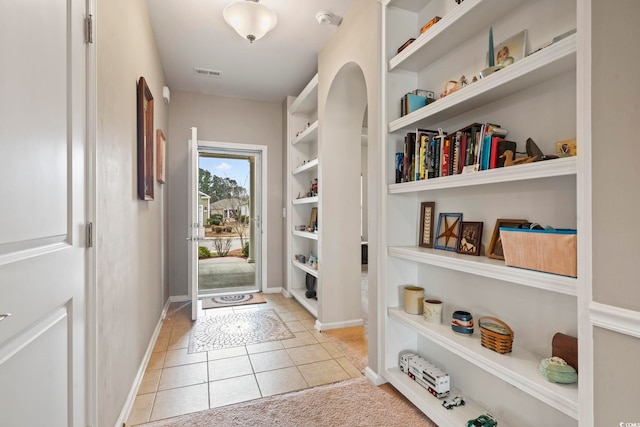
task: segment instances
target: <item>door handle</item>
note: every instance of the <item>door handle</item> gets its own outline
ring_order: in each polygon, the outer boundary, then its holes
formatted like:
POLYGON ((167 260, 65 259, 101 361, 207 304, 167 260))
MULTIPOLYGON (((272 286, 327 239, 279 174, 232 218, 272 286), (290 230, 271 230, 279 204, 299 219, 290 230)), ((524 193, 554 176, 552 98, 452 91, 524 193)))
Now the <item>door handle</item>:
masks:
POLYGON ((11 313, 2 313, 4 314, 0 314, 0 321, 2 321, 9 317, 10 315, 11 317, 11 313))

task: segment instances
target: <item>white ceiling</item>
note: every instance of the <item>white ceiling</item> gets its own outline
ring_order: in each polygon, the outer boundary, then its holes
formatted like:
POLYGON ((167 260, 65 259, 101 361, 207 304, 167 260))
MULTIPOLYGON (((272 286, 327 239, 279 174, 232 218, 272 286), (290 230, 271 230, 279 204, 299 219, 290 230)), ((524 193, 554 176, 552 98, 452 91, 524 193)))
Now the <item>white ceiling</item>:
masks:
POLYGON ((343 18, 355 0, 261 0, 260 3, 272 9, 278 17, 277 26, 261 39, 252 44, 242 38, 223 20, 222 11, 226 5, 243 0, 146 0, 150 13, 152 25, 168 85, 171 89, 269 101, 281 101, 288 95, 297 95, 317 72, 317 55, 337 27, 332 25, 319 25, 315 15, 320 11, 327 11, 343 18), (194 68, 204 68, 223 72, 221 77, 206 77, 195 74, 194 68))

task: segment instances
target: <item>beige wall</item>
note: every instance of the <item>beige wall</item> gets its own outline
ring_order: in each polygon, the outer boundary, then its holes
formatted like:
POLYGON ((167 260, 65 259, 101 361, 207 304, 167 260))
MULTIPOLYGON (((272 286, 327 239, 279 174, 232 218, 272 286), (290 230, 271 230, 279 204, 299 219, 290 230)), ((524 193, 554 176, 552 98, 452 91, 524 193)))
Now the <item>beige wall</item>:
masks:
MULTIPOLYGON (((366 169, 369 171, 368 186, 368 220, 370 224, 368 231, 369 251, 368 277, 369 281, 369 317, 368 321, 369 367, 379 373, 377 348, 378 344, 377 313, 377 267, 378 237, 377 216, 379 200, 378 195, 380 190, 377 184, 379 179, 379 119, 378 115, 379 105, 379 88, 380 82, 378 42, 379 37, 380 7, 379 3, 371 0, 359 0, 352 7, 340 26, 319 54, 318 77, 319 122, 321 127, 328 96, 335 78, 346 64, 356 64, 362 72, 365 80, 368 106, 368 116, 365 120, 368 124, 368 165, 366 169)), ((320 129, 321 144, 331 143, 322 139, 322 128, 320 129)), ((358 138, 353 144, 361 145, 358 138)), ((358 213, 354 212, 355 216, 359 217, 358 213)), ((357 197, 357 190, 353 195, 357 197)))
POLYGON ((188 294, 187 273, 187 175, 188 141, 191 136, 191 127, 197 127, 199 140, 206 141, 259 145, 267 145, 267 187, 268 197, 265 201, 267 205, 267 221, 266 228, 268 243, 266 258, 267 268, 267 288, 278 288, 283 287, 283 273, 282 269, 284 249, 282 237, 283 230, 282 221, 283 194, 282 187, 282 102, 268 102, 193 93, 174 90, 171 92, 170 115, 170 130, 168 140, 167 185, 169 189, 169 272, 170 296, 183 296, 188 294))
POLYGON ((98 346, 98 418, 100 426, 113 426, 119 416, 159 319, 167 294, 163 263, 163 243, 166 230, 163 224, 163 201, 165 189, 156 183, 154 201, 138 201, 136 182, 137 171, 136 132, 136 84, 140 76, 144 76, 154 97, 154 127, 167 131, 167 109, 162 101, 162 87, 165 81, 150 24, 146 2, 126 0, 98 0, 96 17, 97 35, 97 209, 96 225, 98 346))
POLYGON ((640 64, 640 51, 633 47, 640 34, 637 19, 640 15, 640 3, 634 0, 591 0, 592 11, 591 114, 592 152, 592 282, 593 302, 602 304, 599 309, 614 313, 621 308, 627 310, 621 330, 629 329, 629 325, 636 326, 628 335, 601 328, 593 328, 593 348, 594 426, 616 426, 628 423, 640 423, 638 407, 640 375, 637 362, 640 351, 638 324, 640 317, 640 290, 638 286, 640 274, 640 230, 634 223, 635 215, 640 209, 637 186, 640 181, 640 170, 637 164, 640 154, 640 146, 636 139, 640 106, 640 88, 637 77, 637 71, 640 64))

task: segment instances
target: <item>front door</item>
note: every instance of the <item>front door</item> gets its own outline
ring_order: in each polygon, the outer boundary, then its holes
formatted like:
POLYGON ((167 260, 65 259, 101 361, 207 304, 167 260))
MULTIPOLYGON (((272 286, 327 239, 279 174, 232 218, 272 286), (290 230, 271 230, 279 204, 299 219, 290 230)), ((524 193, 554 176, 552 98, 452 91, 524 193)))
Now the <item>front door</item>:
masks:
POLYGON ((0 426, 86 426, 85 282, 85 208, 86 60, 84 33, 85 0, 0 1, 0 50, 3 64, 0 72, 0 426))
POLYGON ((195 308, 198 296, 202 297, 213 294, 245 293, 263 290, 263 280, 266 276, 266 267, 263 263, 263 253, 266 242, 266 234, 262 227, 265 217, 263 200, 265 196, 265 180, 266 146, 198 141, 196 149, 191 144, 189 194, 192 198, 190 204, 191 241, 189 266, 192 300, 195 308))

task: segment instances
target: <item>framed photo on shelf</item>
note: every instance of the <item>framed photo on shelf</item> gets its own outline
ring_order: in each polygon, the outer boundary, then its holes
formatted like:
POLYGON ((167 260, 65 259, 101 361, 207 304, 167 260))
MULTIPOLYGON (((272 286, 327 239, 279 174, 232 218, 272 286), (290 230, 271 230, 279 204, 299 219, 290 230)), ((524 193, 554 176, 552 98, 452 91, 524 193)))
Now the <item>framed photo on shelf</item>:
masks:
POLYGON ((492 235, 487 254, 488 257, 494 259, 505 260, 504 255, 502 243, 500 237, 500 227, 507 228, 516 228, 520 224, 528 222, 526 219, 497 219, 492 235))
POLYGON ((435 202, 421 202, 420 221, 420 226, 419 246, 427 248, 433 248, 434 244, 433 239, 433 224, 435 208, 435 202))
POLYGON ((511 37, 495 46, 494 51, 495 56, 494 61, 495 65, 505 67, 517 61, 522 59, 527 55, 527 51, 526 47, 527 43, 527 30, 524 30, 519 33, 511 37))
POLYGON ((460 236, 456 250, 456 252, 462 254, 479 256, 481 251, 482 234, 483 226, 483 222, 466 222, 462 221, 460 225, 460 236))
POLYGON ((456 251, 459 235, 460 224, 462 221, 462 213, 440 213, 436 233, 436 238, 434 242, 434 247, 437 249, 456 251))
POLYGON ((316 231, 317 218, 318 208, 316 207, 312 207, 311 210, 310 218, 308 226, 306 230, 307 231, 312 232, 316 231))
POLYGON ((152 94, 144 78, 140 76, 137 87, 137 169, 138 195, 141 200, 150 201, 154 200, 154 153, 153 134, 154 128, 153 124, 154 114, 154 102, 152 94))

